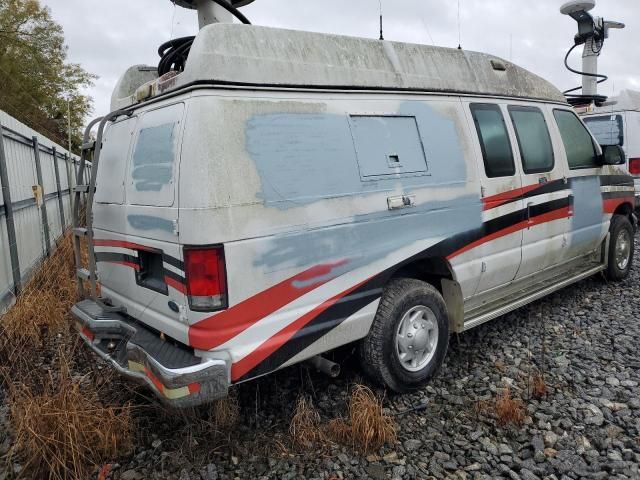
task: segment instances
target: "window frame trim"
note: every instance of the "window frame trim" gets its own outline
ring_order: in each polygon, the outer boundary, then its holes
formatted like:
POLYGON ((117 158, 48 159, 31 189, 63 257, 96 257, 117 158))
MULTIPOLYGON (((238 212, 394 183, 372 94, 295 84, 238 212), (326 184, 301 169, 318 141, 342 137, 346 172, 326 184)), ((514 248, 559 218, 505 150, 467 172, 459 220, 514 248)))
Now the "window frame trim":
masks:
POLYGON ((556 166, 555 150, 548 123, 545 115, 542 109, 536 106, 528 105, 513 105, 506 105, 518 144, 518 149, 520 156, 520 161, 524 174, 539 174, 552 172, 556 166), (552 153, 551 160, 552 160, 550 168, 532 169, 527 169, 525 162, 525 157, 523 154, 522 145, 519 132, 518 130, 512 114, 513 111, 524 111, 526 112, 535 111, 539 112, 542 117, 544 123, 552 153))
POLYGON ((483 160, 484 170, 486 178, 507 178, 516 176, 517 172, 513 145, 509 133, 504 113, 500 105, 495 103, 469 103, 469 107, 476 131, 476 133, 481 149, 483 160), (483 136, 482 136, 479 123, 475 114, 475 110, 483 110, 496 111, 499 113, 504 129, 505 136, 509 147, 512 171, 510 174, 500 175, 490 175, 488 169, 487 155, 483 136))

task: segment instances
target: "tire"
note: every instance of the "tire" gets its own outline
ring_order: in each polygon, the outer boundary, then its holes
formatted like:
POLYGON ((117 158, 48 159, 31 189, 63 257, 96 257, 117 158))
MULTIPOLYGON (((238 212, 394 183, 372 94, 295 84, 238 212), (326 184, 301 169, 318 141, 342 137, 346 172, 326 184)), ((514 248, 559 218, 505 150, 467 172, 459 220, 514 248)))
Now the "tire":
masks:
POLYGON ((391 281, 385 289, 369 334, 361 341, 358 351, 363 370, 377 383, 398 393, 414 390, 426 384, 440 368, 447 352, 449 337, 449 322, 446 305, 441 295, 432 285, 418 280, 406 278, 399 278, 391 281), (419 351, 412 348, 425 346, 424 350, 419 351), (408 318, 416 318, 412 323, 408 318))
POLYGON ((634 255, 634 232, 632 224, 626 216, 620 215, 614 215, 611 221, 610 230, 610 238, 608 256, 608 264, 605 275, 608 280, 618 282, 627 278, 630 272, 633 263, 634 255))

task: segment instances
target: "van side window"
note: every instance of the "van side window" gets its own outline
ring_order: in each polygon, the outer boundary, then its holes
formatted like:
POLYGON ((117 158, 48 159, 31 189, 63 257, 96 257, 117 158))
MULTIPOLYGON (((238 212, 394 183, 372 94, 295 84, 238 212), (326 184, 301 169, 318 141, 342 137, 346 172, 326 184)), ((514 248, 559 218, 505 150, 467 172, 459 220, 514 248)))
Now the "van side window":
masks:
POLYGON ((483 157, 486 175, 490 178, 507 176, 511 176, 515 174, 515 166, 511 147, 503 115, 498 105, 492 104, 471 104, 470 106, 482 150, 483 157))
POLYGON ((554 166, 554 155, 551 140, 544 116, 541 110, 535 107, 519 106, 510 106, 508 107, 517 137, 521 155, 524 172, 528 174, 548 172, 552 170, 554 166))
POLYGON ((620 115, 607 115, 605 116, 597 116, 584 118, 585 123, 593 134, 600 145, 615 145, 624 146, 624 132, 623 117, 620 115))
POLYGON ((596 157, 596 153, 591 135, 573 112, 565 110, 554 110, 554 114, 564 145, 570 170, 571 169, 590 168, 597 167, 596 157))

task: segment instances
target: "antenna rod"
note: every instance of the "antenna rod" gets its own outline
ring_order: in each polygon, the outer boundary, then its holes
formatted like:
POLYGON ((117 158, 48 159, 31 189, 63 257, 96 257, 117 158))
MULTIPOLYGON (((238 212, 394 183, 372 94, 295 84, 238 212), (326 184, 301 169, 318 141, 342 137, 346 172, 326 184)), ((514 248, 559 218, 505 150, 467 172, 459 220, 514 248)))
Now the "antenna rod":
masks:
POLYGON ((379 40, 383 41, 384 40, 383 29, 383 17, 382 4, 382 0, 379 1, 380 9, 380 35, 379 40))

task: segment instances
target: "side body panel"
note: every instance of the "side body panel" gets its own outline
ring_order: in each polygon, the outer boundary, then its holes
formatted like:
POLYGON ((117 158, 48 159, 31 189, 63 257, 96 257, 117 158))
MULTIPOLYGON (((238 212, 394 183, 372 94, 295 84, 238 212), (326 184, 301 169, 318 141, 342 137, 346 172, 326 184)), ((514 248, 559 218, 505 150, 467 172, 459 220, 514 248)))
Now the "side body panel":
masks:
MULTIPOLYGON (((127 151, 124 200, 117 196, 94 205, 97 245, 103 292, 140 321, 194 349, 199 356, 229 359, 233 383, 253 378, 364 337, 370 329, 385 283, 400 269, 415 262, 438 258, 460 288, 467 308, 498 301, 520 272, 520 243, 528 232, 532 246, 556 237, 567 239, 570 212, 554 196, 569 202, 570 178, 525 179, 519 168, 512 178, 496 181, 482 173, 482 154, 468 109, 469 100, 456 97, 405 94, 227 90, 197 90, 192 93, 136 111, 136 123, 127 151), (182 249, 190 245, 224 245, 230 308, 219 312, 201 313, 189 310, 182 249), (166 289, 160 291, 141 286, 139 274, 148 255, 159 257, 166 289), (553 214, 532 223, 526 221, 524 203, 537 195, 553 214), (153 122, 144 122, 144 116, 164 108, 153 122), (147 136, 141 157, 136 159, 140 138, 147 136)), ((558 266, 558 253, 550 244, 545 258, 550 269, 558 266)), ((513 128, 508 127, 517 166, 519 161, 513 128)), ((509 102, 488 100, 499 104, 506 117, 509 102)), ((552 129, 554 149, 561 144, 552 129)), ((552 106, 537 104, 547 115, 552 106)), ((520 282, 535 280, 528 274, 520 282)))

